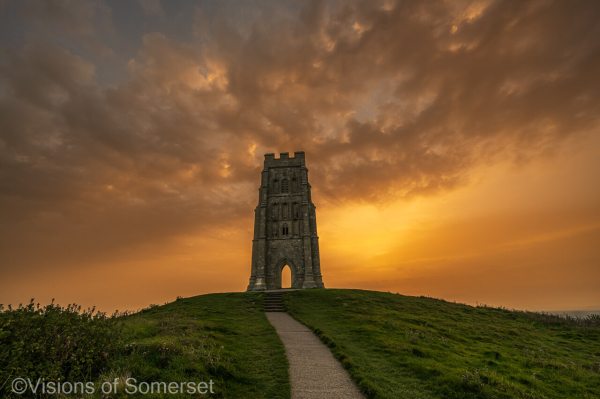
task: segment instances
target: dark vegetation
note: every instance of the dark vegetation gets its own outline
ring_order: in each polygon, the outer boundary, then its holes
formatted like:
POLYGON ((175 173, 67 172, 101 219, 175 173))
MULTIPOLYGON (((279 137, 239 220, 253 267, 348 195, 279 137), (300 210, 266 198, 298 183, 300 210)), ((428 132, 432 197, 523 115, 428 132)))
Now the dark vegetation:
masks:
MULTIPOLYGON (((143 382, 214 382, 214 393, 203 396, 221 398, 290 398, 290 392, 287 360, 283 345, 262 311, 262 298, 261 294, 213 294, 177 300, 163 306, 153 305, 135 314, 115 314, 110 317, 92 310, 83 311, 74 305, 62 307, 53 304, 39 308, 32 303, 27 306, 0 312, 0 396, 5 397, 11 395, 10 384, 14 377, 68 381, 94 381, 96 394, 84 397, 101 398, 100 385, 118 379, 118 395, 109 396, 126 398, 137 397, 125 393, 125 379, 134 377, 137 385, 143 382)), ((203 397, 185 394, 155 394, 137 395, 150 398, 203 397)), ((27 394, 19 397, 46 397, 27 394)))
POLYGON ((6 311, 0 306, 0 388, 0 394, 6 395, 9 384, 4 383, 16 377, 35 379, 40 377, 54 380, 81 379, 97 374, 106 363, 110 354, 115 352, 120 346, 121 331, 115 315, 108 317, 103 313, 95 313, 93 308, 83 311, 75 305, 64 307, 52 303, 46 306, 41 307, 32 300, 28 305, 13 309, 9 306, 6 311))
POLYGON ((284 300, 289 313, 314 331, 331 349, 365 394, 371 398, 600 398, 600 315, 583 318, 515 311, 481 306, 475 307, 422 297, 411 297, 388 293, 357 290, 328 290, 295 291, 285 295, 284 300))

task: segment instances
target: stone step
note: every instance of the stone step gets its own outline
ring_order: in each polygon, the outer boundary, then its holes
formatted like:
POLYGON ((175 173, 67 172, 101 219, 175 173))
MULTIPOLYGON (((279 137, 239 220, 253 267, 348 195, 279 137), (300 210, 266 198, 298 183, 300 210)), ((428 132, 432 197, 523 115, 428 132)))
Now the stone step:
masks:
POLYGON ((273 305, 269 304, 270 305, 265 304, 264 308, 267 309, 281 309, 283 310, 284 308, 282 304, 277 304, 273 305))
POLYGON ((284 293, 282 292, 270 292, 265 294, 267 296, 263 299, 264 309, 265 312, 285 312, 283 304, 282 297, 284 293))

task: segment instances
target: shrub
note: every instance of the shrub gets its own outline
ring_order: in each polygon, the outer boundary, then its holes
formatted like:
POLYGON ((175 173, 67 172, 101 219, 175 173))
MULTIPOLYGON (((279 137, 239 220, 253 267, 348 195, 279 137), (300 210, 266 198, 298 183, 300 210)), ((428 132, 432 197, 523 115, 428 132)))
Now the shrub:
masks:
POLYGON ((91 379, 93 373, 97 373, 106 362, 111 353, 122 346, 121 331, 115 314, 109 317, 105 313, 95 312, 94 308, 83 311, 75 304, 64 307, 52 303, 46 306, 35 305, 33 299, 28 305, 6 310, 0 304, 0 394, 6 394, 10 388, 10 380, 17 377, 34 379, 43 378, 50 380, 81 380, 85 378, 91 379))

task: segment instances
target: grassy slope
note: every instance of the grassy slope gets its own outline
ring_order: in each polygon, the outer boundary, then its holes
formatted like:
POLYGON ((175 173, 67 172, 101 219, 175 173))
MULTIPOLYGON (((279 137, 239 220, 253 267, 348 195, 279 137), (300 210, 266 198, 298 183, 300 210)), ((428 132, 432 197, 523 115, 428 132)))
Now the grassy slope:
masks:
MULTIPOLYGON (((183 299, 124 318, 124 332, 128 346, 124 352, 110 361, 108 370, 99 381, 131 377, 136 378, 138 384, 142 381, 203 381, 214 380, 217 394, 210 397, 241 398, 290 398, 290 391, 287 360, 284 347, 262 310, 262 295, 253 293, 233 293, 229 294, 212 294, 183 299)), ((175 398, 181 395, 163 395, 169 398, 175 398)), ((159 395, 144 395, 144 397, 164 397, 159 395)), ((123 393, 121 397, 132 397, 123 393)), ((124 385, 118 391, 124 391, 124 385)))
POLYGON ((290 314, 314 330, 342 362, 369 397, 396 398, 514 398, 562 398, 566 397, 589 398, 600 397, 600 377, 598 366, 600 355, 600 327, 583 328, 571 325, 552 325, 536 315, 490 308, 474 307, 428 298, 409 297, 395 294, 356 290, 328 290, 293 291, 285 296, 286 306, 290 314))

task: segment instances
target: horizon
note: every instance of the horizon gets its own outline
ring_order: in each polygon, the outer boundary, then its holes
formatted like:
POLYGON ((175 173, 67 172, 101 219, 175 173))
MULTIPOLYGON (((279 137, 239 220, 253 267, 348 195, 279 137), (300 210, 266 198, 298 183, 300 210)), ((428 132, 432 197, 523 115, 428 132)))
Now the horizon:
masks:
POLYGON ((134 309, 212 292, 242 292, 250 277, 254 210, 265 153, 305 152, 316 212, 324 287, 362 289, 438 298, 460 303, 554 312, 600 310, 600 74, 599 2, 471 0, 382 1, 163 1, 157 0, 32 2, 0 1, 0 304, 56 301, 108 309, 134 309))
MULTIPOLYGON (((472 303, 459 302, 454 300, 447 300, 443 298, 437 298, 429 296, 405 295, 398 292, 370 290, 355 288, 331 288, 329 289, 354 290, 387 293, 394 295, 398 295, 427 298, 452 303, 475 307, 502 309, 510 311, 554 314, 552 315, 562 316, 566 315, 584 318, 591 315, 600 315, 600 306, 589 306, 576 309, 558 309, 550 310, 530 309, 508 308, 502 305, 490 305, 478 302, 472 303)), ((175 302, 179 299, 184 299, 193 298, 199 296, 215 294, 242 294, 250 291, 209 292, 188 297, 178 297, 171 301, 167 301, 163 303, 149 303, 145 307, 133 309, 116 309, 112 310, 103 309, 99 309, 95 306, 82 306, 78 303, 61 304, 53 298, 49 303, 42 303, 34 299, 36 298, 30 298, 34 303, 38 304, 42 307, 51 303, 63 307, 69 305, 73 305, 81 306, 81 310, 95 308, 95 312, 100 312, 108 314, 127 312, 131 312, 135 313, 153 306, 164 306, 175 302)), ((6 310, 9 305, 14 309, 19 306, 28 304, 30 302, 21 302, 17 304, 0 304, 6 310)), ((299 290, 298 289, 288 288, 283 288, 278 290, 285 291, 299 290)), ((254 292, 273 292, 265 289, 265 291, 251 291, 254 292)))

